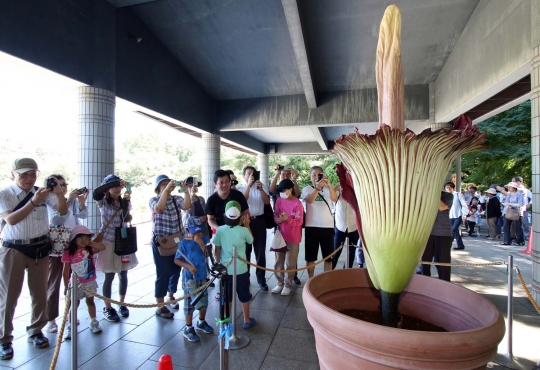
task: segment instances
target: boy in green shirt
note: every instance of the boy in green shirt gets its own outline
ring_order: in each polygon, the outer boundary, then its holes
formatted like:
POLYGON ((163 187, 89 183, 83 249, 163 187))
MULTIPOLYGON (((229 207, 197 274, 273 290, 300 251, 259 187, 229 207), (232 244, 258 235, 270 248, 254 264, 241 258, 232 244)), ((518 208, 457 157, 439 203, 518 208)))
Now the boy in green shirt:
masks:
MULTIPOLYGON (((215 257, 216 261, 229 261, 233 255, 233 247, 236 247, 238 256, 246 259, 246 243, 250 245, 253 241, 253 237, 249 225, 249 218, 244 218, 244 226, 240 226, 241 212, 241 205, 236 201, 229 201, 225 207, 225 221, 226 225, 220 226, 217 230, 213 240, 215 247, 215 257)), ((250 329, 256 322, 254 318, 249 316, 250 301, 252 297, 249 288, 250 283, 248 270, 245 261, 237 260, 237 293, 243 309, 244 318, 243 329, 250 329)), ((227 272, 230 277, 228 281, 229 294, 226 298, 230 306, 234 295, 233 288, 233 262, 227 268, 227 272)))

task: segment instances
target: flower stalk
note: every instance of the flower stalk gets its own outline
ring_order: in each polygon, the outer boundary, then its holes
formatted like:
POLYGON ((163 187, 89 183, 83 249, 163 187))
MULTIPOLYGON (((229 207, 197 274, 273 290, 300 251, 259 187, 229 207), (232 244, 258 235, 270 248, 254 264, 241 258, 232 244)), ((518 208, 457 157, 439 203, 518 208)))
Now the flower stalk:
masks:
POLYGON ((404 128, 403 80, 399 46, 401 19, 398 7, 390 6, 383 17, 377 55, 377 83, 379 91, 379 109, 380 125, 375 135, 363 135, 356 131, 337 140, 333 151, 343 163, 336 167, 344 197, 356 213, 358 230, 362 239, 368 272, 375 287, 381 291, 383 323, 388 326, 397 326, 399 319, 398 307, 399 295, 407 286, 422 255, 436 217, 442 184, 454 160, 461 155, 484 148, 485 133, 481 134, 472 125, 470 118, 463 116, 457 120, 452 130, 435 130, 427 129, 418 134, 404 128), (383 123, 387 118, 391 125, 383 123))

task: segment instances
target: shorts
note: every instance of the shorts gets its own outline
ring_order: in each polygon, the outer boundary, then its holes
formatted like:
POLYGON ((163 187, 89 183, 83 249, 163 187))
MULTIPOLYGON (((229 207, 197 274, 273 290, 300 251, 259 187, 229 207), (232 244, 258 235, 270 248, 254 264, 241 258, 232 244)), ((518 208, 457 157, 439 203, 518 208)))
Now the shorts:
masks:
MULTIPOLYGON (((237 275, 237 294, 239 299, 241 303, 245 303, 251 301, 252 295, 249 289, 250 283, 249 276, 249 272, 242 273, 244 274, 237 275)), ((227 296, 227 301, 232 303, 233 293, 233 275, 228 275, 228 290, 229 294, 227 296)))
MULTIPOLYGON (((81 300, 87 297, 93 297, 92 295, 88 294, 80 288, 82 287, 86 288, 85 289, 94 293, 97 293, 98 284, 97 284, 96 280, 94 280, 89 282, 84 283, 80 283, 77 290, 78 290, 77 295, 78 299, 81 300)), ((71 288, 71 282, 70 280, 68 287, 69 288, 71 288)))
POLYGON ((313 262, 317 260, 319 248, 319 243, 322 253, 322 257, 324 258, 330 255, 334 250, 334 228, 327 228, 309 227, 305 227, 305 261, 309 262, 313 262))
MULTIPOLYGON (((209 292, 205 291, 202 298, 201 298, 194 307, 191 302, 196 298, 199 293, 193 296, 188 297, 184 299, 184 315, 189 315, 193 314, 195 310, 205 311, 208 306, 208 293, 209 292)), ((206 280, 195 281, 193 284, 193 279, 186 282, 182 281, 182 286, 185 295, 189 294, 202 286, 206 283, 206 280), (189 282, 193 285, 191 286, 189 282)))

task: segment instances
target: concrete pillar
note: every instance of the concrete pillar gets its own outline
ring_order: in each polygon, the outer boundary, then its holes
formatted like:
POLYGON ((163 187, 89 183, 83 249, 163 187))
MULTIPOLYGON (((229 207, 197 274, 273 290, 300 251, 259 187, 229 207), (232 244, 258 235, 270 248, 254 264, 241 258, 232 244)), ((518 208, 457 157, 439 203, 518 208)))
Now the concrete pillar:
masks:
MULTIPOLYGON (((104 177, 114 172, 114 136, 115 114, 115 94, 109 90, 88 86, 79 87, 79 123, 78 172, 78 185, 88 187, 91 191, 99 186, 104 177)), ((88 217, 85 222, 92 231, 97 232, 101 224, 99 209, 90 195, 88 199, 88 217)))
POLYGON ((533 263, 533 279, 532 283, 533 293, 533 297, 538 304, 540 304, 540 13, 540 5, 538 1, 531 0, 531 16, 532 26, 531 45, 532 49, 531 64, 531 141, 532 167, 532 190, 533 194, 532 223, 534 235, 530 235, 533 237, 533 249, 532 253, 533 263))
POLYGON ((201 195, 206 199, 212 194, 214 193, 213 175, 220 167, 220 135, 206 133, 202 135, 203 144, 202 151, 202 177, 201 181, 203 184, 199 190, 201 195))
POLYGON ((257 168, 260 172, 260 178, 262 183, 267 186, 269 185, 269 155, 267 154, 259 154, 257 157, 257 168))

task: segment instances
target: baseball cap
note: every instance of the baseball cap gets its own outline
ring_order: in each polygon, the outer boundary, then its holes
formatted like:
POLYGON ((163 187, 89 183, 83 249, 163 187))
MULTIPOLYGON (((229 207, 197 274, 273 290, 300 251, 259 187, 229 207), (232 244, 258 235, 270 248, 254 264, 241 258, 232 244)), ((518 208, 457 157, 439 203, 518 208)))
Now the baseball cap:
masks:
POLYGON ((241 208, 240 204, 236 201, 230 201, 226 204, 225 209, 225 224, 229 225, 230 226, 235 226, 239 224, 241 215, 241 208))
POLYGON ((36 161, 30 158, 18 158, 16 159, 15 159, 12 165, 12 171, 16 172, 20 174, 30 171, 39 171, 38 168, 36 161))
POLYGON ((71 241, 75 239, 78 235, 86 235, 93 236, 94 234, 89 228, 83 225, 78 225, 74 227, 73 227, 71 231, 70 240, 71 241))
POLYGON ((185 226, 188 230, 190 234, 194 234, 198 232, 202 232, 203 223, 201 219, 199 217, 195 216, 190 216, 186 221, 185 226))

